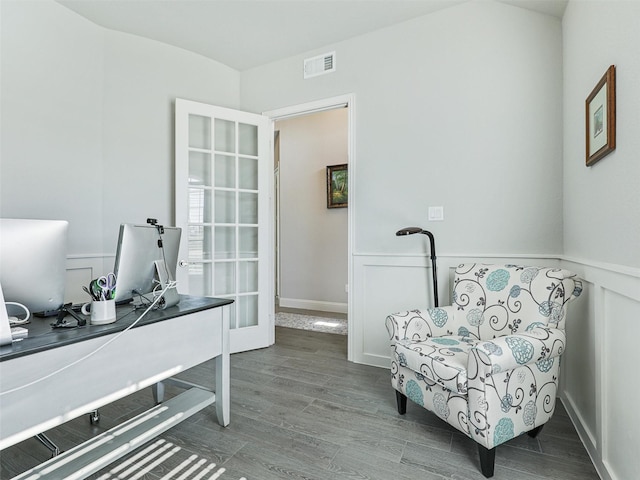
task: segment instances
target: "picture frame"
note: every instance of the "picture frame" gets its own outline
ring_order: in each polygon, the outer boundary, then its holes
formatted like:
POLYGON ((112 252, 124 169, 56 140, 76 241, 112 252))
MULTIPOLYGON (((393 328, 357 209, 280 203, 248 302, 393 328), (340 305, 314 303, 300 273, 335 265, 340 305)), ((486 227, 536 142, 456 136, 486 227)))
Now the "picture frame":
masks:
POLYGON ((586 166, 591 166, 616 149, 616 100, 615 77, 615 66, 611 65, 587 98, 585 104, 586 128, 586 166))
POLYGON ((348 164, 326 166, 327 199, 327 208, 344 208, 348 207, 348 164))

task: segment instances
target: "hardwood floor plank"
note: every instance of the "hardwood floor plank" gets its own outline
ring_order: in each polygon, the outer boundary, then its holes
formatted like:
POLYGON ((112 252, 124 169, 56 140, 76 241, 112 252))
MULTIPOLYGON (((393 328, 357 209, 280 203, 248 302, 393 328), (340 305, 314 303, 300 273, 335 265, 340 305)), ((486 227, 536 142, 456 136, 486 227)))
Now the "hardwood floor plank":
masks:
POLYGON ((332 471, 345 475, 349 478, 364 478, 374 480, 443 480, 446 478, 435 473, 425 471, 403 463, 391 463, 383 459, 371 456, 368 452, 364 452, 359 448, 349 446, 342 449, 334 459, 331 466, 332 471))
POLYGON ((342 446, 346 445, 350 441, 352 436, 349 431, 339 426, 335 426, 321 418, 316 417, 302 412, 292 412, 285 406, 279 405, 275 405, 261 417, 265 421, 272 424, 298 433, 317 438, 324 441, 342 446))
MULTIPOLYGON (((480 471, 476 444, 433 414, 410 402, 405 415, 398 415, 388 370, 346 362, 346 336, 282 328, 276 328, 276 346, 231 356, 231 424, 225 428, 217 424, 215 408, 209 407, 164 433, 161 438, 179 450, 175 455, 145 473, 140 470, 140 480, 157 480, 186 464, 203 461, 203 470, 209 463, 217 465, 205 478, 210 478, 217 470, 220 480, 348 480, 485 480, 480 471)), ((564 408, 559 402, 555 414, 535 440, 523 435, 499 447, 496 454, 495 480, 569 480, 598 479, 597 475, 564 408)), ((50 431, 49 436, 67 449, 154 405, 149 388, 100 409, 101 423, 92 427, 85 415, 50 431)), ((33 438, 2 451, 0 463, 0 480, 8 479, 47 459, 48 451, 33 438)), ((178 375, 182 379, 212 387, 215 369, 213 362, 206 362, 178 375)), ((166 386, 167 399, 181 391, 173 386, 166 386)), ((99 473, 108 473, 118 465, 113 465, 99 473)), ((137 451, 124 458, 123 462, 135 457, 137 451)), ((184 480, 195 479, 195 472, 184 480)))
POLYGON ((231 399, 232 411, 236 411, 248 415, 258 417, 275 405, 284 405, 291 411, 301 411, 313 401, 313 397, 308 396, 301 393, 288 391, 284 390, 273 384, 257 385, 251 382, 246 382, 242 380, 234 380, 230 383, 232 384, 231 399))
POLYGON ((245 472, 246 479, 257 480, 286 479, 291 480, 346 480, 348 477, 332 472, 313 463, 308 463, 301 461, 293 455, 276 447, 268 445, 252 443, 248 445, 241 450, 224 465, 245 472))
POLYGON ((556 480, 599 480, 599 477, 590 461, 579 462, 569 461, 565 458, 543 454, 538 454, 521 449, 515 448, 505 444, 496 451, 496 469, 505 466, 519 471, 537 475, 541 477, 556 480))
MULTIPOLYGON (((468 443, 468 449, 452 449, 461 453, 451 452, 445 455, 438 451, 418 444, 408 443, 402 460, 403 464, 409 465, 429 473, 442 475, 445 479, 456 480, 486 480, 480 470, 480 464, 477 451, 477 444, 467 437, 463 437, 468 443)), ((491 480, 541 480, 547 478, 523 472, 506 466, 496 465, 495 472, 491 480)))
MULTIPOLYGON (((574 463, 562 458, 550 456, 543 453, 522 448, 519 436, 497 447, 496 452, 495 469, 496 473, 505 471, 518 472, 516 478, 524 477, 528 475, 534 478, 548 480, 575 480, 582 479, 586 480, 599 478, 591 462, 587 464, 574 463)), ((475 461, 477 457, 477 445, 473 440, 463 435, 455 435, 452 444, 452 453, 475 461)), ((520 437, 527 437, 526 433, 520 437)))
MULTIPOLYGON (((389 444, 390 453, 398 449, 398 462, 400 459, 401 449, 392 447, 394 443, 401 446, 408 441, 415 441, 445 451, 451 451, 451 432, 438 428, 429 428, 399 419, 382 419, 376 415, 356 409, 346 407, 321 401, 317 401, 305 409, 304 413, 319 418, 323 418, 324 423, 345 429, 345 435, 351 435, 360 439, 371 439, 378 443, 381 439, 385 439, 385 444, 389 444)), ((380 455, 386 456, 385 452, 380 452, 380 455)))
POLYGON ((46 447, 39 442, 34 437, 26 440, 0 453, 0 475, 3 479, 7 479, 17 475, 24 471, 34 467, 50 458, 50 455, 46 447))
POLYGON ((544 429, 538 438, 542 453, 571 461, 575 461, 581 463, 587 462, 590 463, 590 458, 580 440, 576 438, 575 440, 558 437, 548 434, 547 435, 544 429))
POLYGON ((319 386, 288 378, 276 377, 270 384, 278 387, 284 390, 292 391, 298 394, 327 401, 329 402, 361 408, 374 413, 377 409, 377 402, 369 396, 363 393, 355 391, 342 389, 335 389, 319 386))
POLYGON ((262 420, 253 419, 240 415, 236 415, 230 428, 241 437, 246 439, 247 443, 261 443, 288 453, 303 462, 314 463, 321 467, 327 467, 340 448, 337 444, 323 440, 319 437, 298 432, 292 429, 284 428, 262 420))

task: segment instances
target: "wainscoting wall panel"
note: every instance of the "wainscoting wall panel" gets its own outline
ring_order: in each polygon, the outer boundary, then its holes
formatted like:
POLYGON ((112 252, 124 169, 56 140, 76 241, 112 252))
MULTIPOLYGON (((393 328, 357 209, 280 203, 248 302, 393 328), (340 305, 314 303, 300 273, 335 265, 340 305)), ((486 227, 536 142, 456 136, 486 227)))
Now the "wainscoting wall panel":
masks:
POLYGON ((604 265, 586 261, 565 258, 562 262, 563 267, 578 273, 584 280, 585 291, 582 300, 575 302, 571 309, 571 321, 567 323, 568 346, 563 359, 560 396, 600 476, 605 480, 622 480, 637 478, 640 467, 640 459, 637 449, 640 444, 640 411, 637 407, 637 400, 640 396, 640 377, 638 370, 640 363, 640 349, 636 346, 640 335, 640 270, 614 265, 604 265))
POLYGON ((637 428, 629 428, 633 425, 640 426, 640 411, 637 406, 637 400, 640 396, 640 355, 638 351, 638 340, 640 336, 640 303, 617 293, 605 290, 604 299, 605 318, 610 318, 611 322, 605 322, 604 331, 603 373, 602 398, 603 419, 602 428, 603 462, 611 471, 611 477, 617 479, 630 479, 638 476, 640 469, 639 451, 640 445, 640 434, 637 428))
POLYGON ((567 344, 566 351, 562 358, 560 380, 560 391, 564 393, 564 397, 574 405, 573 410, 581 416, 580 422, 585 428, 584 432, 595 445, 597 420, 596 373, 600 364, 598 357, 595 353, 600 336, 597 332, 595 309, 593 302, 594 294, 598 289, 593 283, 583 278, 583 293, 580 298, 572 303, 569 308, 570 321, 566 322, 567 344))
MULTIPOLYGON (((559 266, 577 273, 583 280, 583 295, 570 306, 567 327, 567 349, 563 356, 559 394, 602 480, 625 480, 636 477, 640 469, 640 457, 636 451, 640 441, 640 410, 636 406, 640 393, 638 369, 640 365, 640 349, 636 346, 640 333, 640 270, 555 256, 519 255, 487 256, 439 255, 437 263, 440 305, 449 305, 453 273, 458 264, 472 262, 559 266)), ((353 257, 352 309, 349 313, 350 361, 389 368, 389 351, 385 320, 389 313, 433 305, 430 259, 424 255, 400 255, 358 254, 353 257)), ((82 285, 113 268, 114 255, 75 255, 68 258, 67 301, 83 302, 88 299, 81 289, 82 285)))
POLYGON ((358 287, 354 293, 362 295, 354 310, 357 317, 352 323, 354 340, 360 343, 354 347, 358 354, 356 362, 389 368, 389 345, 385 322, 386 316, 391 313, 409 309, 425 307, 431 304, 427 279, 430 269, 426 267, 424 260, 405 257, 400 260, 402 264, 385 263, 386 258, 376 257, 372 260, 361 258, 364 263, 355 269, 354 282, 358 287))
POLYGON ((104 274, 112 271, 115 257, 111 255, 91 254, 81 255, 68 255, 66 271, 67 269, 65 292, 65 301, 76 304, 88 302, 90 299, 87 293, 83 291, 82 286, 88 286, 90 281, 104 274))
MULTIPOLYGON (((640 469, 640 457, 636 451, 640 441, 640 410, 636 406, 640 393, 640 349, 636 346, 640 333, 640 269, 608 265, 556 256, 521 255, 489 256, 439 255, 437 263, 440 305, 449 305, 453 273, 458 264, 471 262, 490 263, 505 263, 561 267, 573 271, 583 279, 583 295, 570 305, 567 326, 567 348, 562 360, 559 394, 600 476, 605 480, 625 480, 636 477, 640 469)), ((389 368, 388 340, 384 320, 389 313, 432 305, 431 264, 427 256, 360 254, 353 258, 353 305, 350 313, 351 361, 389 368)))
MULTIPOLYGON (((431 260, 423 255, 355 255, 354 260, 354 293, 350 335, 353 335, 352 361, 365 364, 388 368, 390 355, 388 338, 385 323, 386 315, 400 311, 433 306, 431 260)), ((558 259, 531 256, 487 257, 447 256, 438 256, 437 266, 438 280, 438 293, 440 306, 451 304, 450 294, 454 270, 460 263, 509 263, 531 265, 558 265, 558 259)))

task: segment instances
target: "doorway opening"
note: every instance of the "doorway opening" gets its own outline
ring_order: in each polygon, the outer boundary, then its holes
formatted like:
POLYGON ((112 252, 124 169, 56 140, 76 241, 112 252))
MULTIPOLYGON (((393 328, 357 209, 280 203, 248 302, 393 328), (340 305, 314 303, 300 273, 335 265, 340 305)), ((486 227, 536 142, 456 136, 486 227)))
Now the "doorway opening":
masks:
POLYGON ((354 159, 352 151, 353 99, 350 95, 265 113, 274 124, 274 163, 275 265, 276 325, 335 333, 347 334, 350 299, 351 257, 353 204, 349 203, 353 197, 354 159), (348 200, 343 208, 330 208, 328 196, 331 175, 327 176, 328 167, 348 165, 347 181, 343 188, 348 200))

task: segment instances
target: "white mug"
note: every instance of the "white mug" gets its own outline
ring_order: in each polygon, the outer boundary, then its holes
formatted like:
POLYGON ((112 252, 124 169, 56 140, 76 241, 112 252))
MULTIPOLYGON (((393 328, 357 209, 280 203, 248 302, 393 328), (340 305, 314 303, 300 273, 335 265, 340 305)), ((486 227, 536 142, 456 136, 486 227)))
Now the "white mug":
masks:
POLYGON ((115 300, 105 300, 103 301, 94 301, 90 303, 87 303, 82 306, 81 311, 84 315, 90 315, 90 323, 93 325, 101 325, 113 323, 116 321, 116 315, 115 300))

